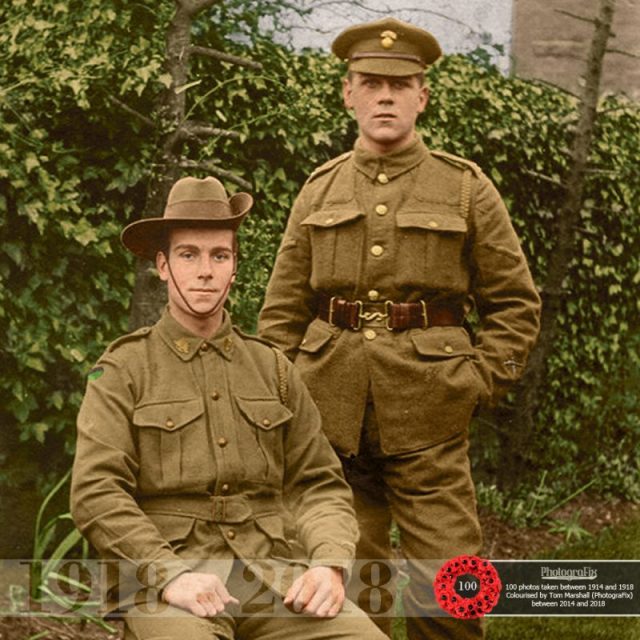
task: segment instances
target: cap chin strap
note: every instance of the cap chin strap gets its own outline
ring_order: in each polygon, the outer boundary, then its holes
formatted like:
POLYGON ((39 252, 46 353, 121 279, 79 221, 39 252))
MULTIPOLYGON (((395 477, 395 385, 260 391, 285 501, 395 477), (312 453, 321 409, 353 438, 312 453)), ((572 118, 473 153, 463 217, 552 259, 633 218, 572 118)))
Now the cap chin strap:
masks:
POLYGON ((169 273, 174 286, 184 303, 194 316, 204 319, 211 317, 216 314, 225 301, 236 273, 236 253, 233 254, 234 266, 233 271, 227 282, 223 291, 219 299, 211 310, 202 312, 195 309, 192 306, 185 297, 177 283, 171 268, 169 257, 165 255, 169 273))

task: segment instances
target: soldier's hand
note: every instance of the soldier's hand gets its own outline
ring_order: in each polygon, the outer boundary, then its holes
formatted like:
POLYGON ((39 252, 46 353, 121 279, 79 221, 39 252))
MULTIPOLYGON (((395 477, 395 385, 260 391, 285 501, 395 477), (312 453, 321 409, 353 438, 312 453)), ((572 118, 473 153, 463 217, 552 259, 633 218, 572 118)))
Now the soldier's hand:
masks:
POLYGON ((199 617, 211 617, 223 612, 227 604, 232 603, 239 604, 238 600, 230 595, 221 579, 214 574, 191 572, 187 572, 175 577, 164 589, 162 595, 163 600, 172 605, 186 610, 199 617))
POLYGON ((345 591, 342 570, 337 568, 318 566, 309 569, 292 584, 285 597, 284 602, 285 606, 297 613, 306 613, 318 617, 334 617, 341 611, 345 598, 345 591))

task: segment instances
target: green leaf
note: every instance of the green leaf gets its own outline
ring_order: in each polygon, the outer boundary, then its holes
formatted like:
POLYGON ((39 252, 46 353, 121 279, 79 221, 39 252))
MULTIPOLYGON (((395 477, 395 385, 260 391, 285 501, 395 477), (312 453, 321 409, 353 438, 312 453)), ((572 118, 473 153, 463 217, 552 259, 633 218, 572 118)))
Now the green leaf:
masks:
POLYGON ((33 357, 28 357, 25 361, 25 365, 30 368, 39 372, 45 373, 46 369, 44 362, 39 358, 31 356, 33 357))

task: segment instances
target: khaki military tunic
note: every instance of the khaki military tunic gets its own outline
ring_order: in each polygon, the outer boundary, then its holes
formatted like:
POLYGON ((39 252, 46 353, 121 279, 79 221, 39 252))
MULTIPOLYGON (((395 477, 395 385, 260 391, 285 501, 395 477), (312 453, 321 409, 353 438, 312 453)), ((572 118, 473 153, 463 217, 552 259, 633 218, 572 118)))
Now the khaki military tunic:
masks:
MULTIPOLYGON (((353 557, 357 533, 349 489, 342 476, 338 460, 321 431, 318 413, 298 374, 284 361, 284 389, 273 348, 232 328, 227 315, 219 332, 207 340, 191 335, 166 312, 154 327, 143 329, 112 343, 91 373, 78 420, 78 438, 71 492, 72 517, 103 558, 118 560, 138 571, 137 579, 144 583, 147 566, 156 562, 164 567, 160 577, 153 575, 153 586, 161 588, 177 575, 211 560, 286 558, 293 555, 283 522, 285 498, 295 520, 298 541, 310 563, 347 566, 353 557)), ((112 610, 134 599, 120 579, 110 577, 107 610, 112 610)), ((225 581, 232 562, 226 568, 216 571, 225 581)))
POLYGON ((419 138, 396 153, 377 155, 356 144, 355 150, 323 165, 310 177, 294 205, 269 284, 259 323, 259 334, 281 347, 296 364, 320 409, 324 428, 336 450, 345 456, 357 454, 367 399, 373 401, 380 431, 380 447, 386 455, 400 454, 432 446, 466 430, 476 404, 496 401, 520 375, 538 331, 540 300, 507 211, 496 189, 476 165, 449 155, 429 151, 419 138), (317 293, 365 302, 365 309, 384 311, 383 301, 402 302, 441 300, 476 309, 482 325, 473 343, 464 327, 450 326, 388 331, 383 322, 370 324, 359 331, 341 329, 317 317, 317 293))

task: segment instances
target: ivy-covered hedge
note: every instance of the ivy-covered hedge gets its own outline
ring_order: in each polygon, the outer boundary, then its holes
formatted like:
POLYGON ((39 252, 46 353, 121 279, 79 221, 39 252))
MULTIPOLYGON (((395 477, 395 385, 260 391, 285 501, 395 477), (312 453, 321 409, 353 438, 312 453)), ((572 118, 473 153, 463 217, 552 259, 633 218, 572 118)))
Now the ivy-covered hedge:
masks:
MULTIPOLYGON (((154 99, 167 83, 161 65, 164 32, 174 3, 91 0, 67 3, 40 0, 28 3, 17 1, 0 9, 0 68, 4 79, 0 95, 0 324, 3 340, 0 356, 0 420, 5 439, 0 448, 0 482, 18 483, 37 476, 45 483, 68 463, 73 447, 75 414, 83 392, 85 374, 107 343, 126 330, 132 281, 132 262, 118 243, 119 228, 140 214, 153 165, 155 132, 116 101, 152 118, 154 99)), ((549 362, 547 390, 538 417, 538 467, 569 471, 574 485, 598 473, 601 488, 631 493, 637 488, 638 461, 633 459, 640 439, 639 402, 633 390, 638 384, 638 208, 640 180, 636 162, 640 141, 639 106, 619 97, 603 100, 579 234, 579 251, 571 270, 557 348, 549 362)), ((264 63, 263 71, 249 71, 209 59, 194 59, 192 76, 199 82, 186 90, 192 117, 241 133, 241 141, 220 138, 190 149, 191 159, 215 159, 253 184, 256 206, 241 231, 241 265, 231 304, 236 321, 251 331, 292 201, 307 175, 317 164, 350 148, 356 136, 355 124, 340 102, 341 67, 320 53, 295 54, 259 36, 246 48, 225 37, 238 25, 220 10, 213 21, 199 21, 195 41, 245 54, 264 63)), ((559 205, 576 109, 575 99, 551 87, 508 77, 468 57, 450 56, 430 70, 431 102, 419 125, 429 145, 473 159, 495 180, 508 204, 538 283, 544 283, 546 263, 554 242, 551 224, 559 205)), ((491 428, 477 427, 476 463, 489 473, 500 462, 491 428)))

